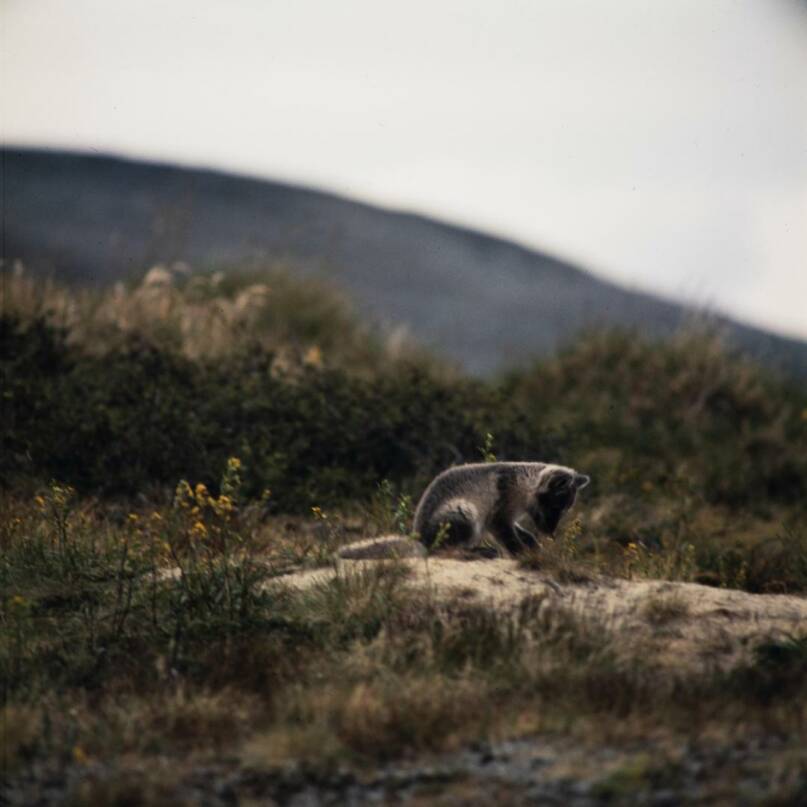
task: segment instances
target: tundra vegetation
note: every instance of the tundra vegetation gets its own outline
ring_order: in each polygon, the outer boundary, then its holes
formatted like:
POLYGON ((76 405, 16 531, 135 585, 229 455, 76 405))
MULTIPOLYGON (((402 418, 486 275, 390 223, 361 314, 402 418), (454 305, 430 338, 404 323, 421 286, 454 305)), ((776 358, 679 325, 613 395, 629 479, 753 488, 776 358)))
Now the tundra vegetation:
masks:
MULTIPOLYGON (((586 333, 552 357, 488 380, 468 378, 398 335, 364 323, 338 290, 276 269, 193 274, 159 269, 129 288, 70 290, 13 273, 4 276, 0 344, 3 383, 0 467, 0 678, 2 682, 2 768, 7 782, 46 780, 74 769, 89 772, 63 785, 73 802, 181 803, 179 784, 209 763, 269 772, 296 766, 313 779, 346 765, 357 770, 508 737, 564 736, 584 745, 653 743, 653 754, 603 776, 594 795, 615 802, 675 778, 675 750, 685 745, 730 746, 737 737, 778 739, 759 801, 795 804, 807 791, 807 632, 771 638, 733 668, 661 670, 631 648, 616 647, 605 613, 580 616, 536 596, 505 615, 461 597, 448 603, 407 585, 407 566, 384 562, 300 591, 282 584, 287 571, 328 565, 338 545, 375 534, 407 531, 418 495, 436 472, 453 463, 493 458, 555 461, 590 473, 593 480, 555 541, 522 560, 566 586, 604 577, 696 582, 755 593, 804 595, 807 591, 807 396, 804 386, 728 352, 718 334, 693 328, 663 343, 616 331, 586 333)), ((671 630, 688 615, 689 604, 675 594, 648 601, 641 617, 660 630, 671 630)))

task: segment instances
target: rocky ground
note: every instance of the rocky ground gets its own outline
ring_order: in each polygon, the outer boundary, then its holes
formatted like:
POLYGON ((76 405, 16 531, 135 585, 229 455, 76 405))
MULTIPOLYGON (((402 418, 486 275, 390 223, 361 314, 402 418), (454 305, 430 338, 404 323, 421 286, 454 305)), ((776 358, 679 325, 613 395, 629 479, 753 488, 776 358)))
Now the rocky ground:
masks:
POLYGON ((627 804, 669 806, 681 804, 807 804, 807 753, 788 747, 783 738, 742 739, 708 748, 705 744, 667 747, 658 742, 595 748, 584 747, 558 737, 538 737, 516 741, 479 745, 421 763, 388 765, 371 771, 342 769, 316 774, 297 768, 268 772, 223 761, 201 763, 185 773, 172 775, 169 762, 155 763, 157 770, 125 769, 76 764, 61 770, 33 770, 2 789, 2 804, 49 807, 69 801, 80 804, 138 804, 145 795, 157 803, 211 807, 230 807, 234 805, 280 804, 298 806, 380 804, 443 805, 508 804, 573 805, 627 804))

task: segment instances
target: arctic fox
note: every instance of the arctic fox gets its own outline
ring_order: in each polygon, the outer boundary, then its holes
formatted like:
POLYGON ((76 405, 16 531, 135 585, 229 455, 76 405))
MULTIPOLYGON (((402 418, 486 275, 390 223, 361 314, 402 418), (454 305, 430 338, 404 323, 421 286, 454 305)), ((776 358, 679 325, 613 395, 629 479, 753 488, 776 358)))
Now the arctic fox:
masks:
POLYGON ((574 503, 577 492, 589 483, 589 477, 564 466, 533 462, 495 462, 455 466, 440 473, 425 490, 415 512, 413 530, 421 543, 387 537, 345 547, 338 555, 345 559, 364 559, 425 554, 439 540, 439 546, 456 546, 479 551, 487 534, 509 553, 514 554, 537 545, 537 537, 517 521, 527 514, 538 530, 549 535, 553 534, 562 516, 574 503))
POLYGON ((589 477, 563 466, 530 462, 496 462, 456 466, 443 472, 427 487, 417 507, 413 526, 421 541, 429 548, 442 534, 441 543, 447 545, 461 545, 471 549, 479 547, 487 532, 511 554, 537 545, 536 536, 517 522, 522 516, 529 515, 538 531, 553 535, 562 516, 574 503, 577 492, 589 483, 589 477))

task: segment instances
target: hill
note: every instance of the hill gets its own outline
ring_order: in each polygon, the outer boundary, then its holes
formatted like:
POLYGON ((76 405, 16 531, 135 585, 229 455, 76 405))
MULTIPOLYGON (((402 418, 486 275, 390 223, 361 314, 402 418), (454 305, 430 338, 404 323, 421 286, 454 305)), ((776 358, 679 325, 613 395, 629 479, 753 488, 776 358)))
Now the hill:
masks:
MULTIPOLYGON (((671 334, 695 313, 690 308, 608 283, 568 263, 500 238, 415 215, 385 210, 332 195, 285 184, 103 156, 8 148, 3 151, 4 259, 21 259, 35 274, 53 273, 63 280, 105 283, 136 276, 155 262, 186 261, 196 268, 284 260, 303 273, 325 273, 354 295, 363 314, 377 321, 406 325, 415 337, 479 375, 520 362, 529 356, 548 353, 582 329, 606 325, 629 326, 653 337, 671 334)), ((716 316, 730 343, 761 359, 807 377, 807 345, 716 316)))

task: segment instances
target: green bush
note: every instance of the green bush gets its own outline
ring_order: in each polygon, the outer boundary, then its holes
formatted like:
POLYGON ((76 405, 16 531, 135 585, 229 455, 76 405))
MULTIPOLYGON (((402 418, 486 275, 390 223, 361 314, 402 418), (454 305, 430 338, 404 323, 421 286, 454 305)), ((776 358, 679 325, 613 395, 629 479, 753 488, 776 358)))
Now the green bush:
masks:
POLYGON ((10 380, 4 394, 3 445, 8 447, 2 468, 5 486, 24 478, 57 478, 87 493, 136 495, 185 477, 214 484, 224 461, 233 453, 244 459, 248 495, 256 496, 269 487, 276 507, 290 511, 368 497, 382 478, 400 482, 420 474, 426 476, 453 462, 476 459, 485 432, 493 422, 501 446, 535 459, 542 455, 539 428, 492 389, 481 382, 442 380, 418 365, 406 365, 368 377, 343 370, 306 367, 287 371, 276 369, 273 353, 245 353, 220 361, 193 361, 135 338, 101 357, 65 345, 63 334, 40 321, 27 324, 5 318, 1 323, 9 348, 2 357, 4 376, 10 380))
POLYGON ((766 516, 772 506, 801 504, 807 491, 807 398, 802 390, 722 351, 714 339, 692 336, 657 345, 618 332, 588 336, 559 356, 494 382, 439 375, 429 365, 401 362, 386 370, 354 373, 348 368, 307 366, 283 368, 271 351, 244 349, 225 358, 192 360, 135 334, 102 356, 66 342, 65 333, 39 319, 28 322, 6 316, 0 321, 4 375, 1 478, 6 487, 23 479, 59 478, 87 493, 136 495, 172 484, 178 478, 196 478, 212 485, 228 455, 236 454, 244 459, 246 490, 251 497, 271 488, 274 507, 287 512, 369 498, 382 478, 414 489, 447 464, 479 460, 489 432, 495 434, 495 453, 502 459, 540 459, 578 465, 594 476, 593 495, 609 489, 643 498, 667 495, 738 508, 766 516))
POLYGON ((559 437, 567 452, 591 473, 596 483, 607 483, 624 491, 641 492, 650 484, 657 488, 686 486, 691 492, 710 502, 762 510, 772 502, 796 502, 807 490, 807 394, 803 386, 768 373, 765 369, 727 350, 714 333, 691 331, 665 342, 651 341, 626 331, 591 333, 579 339, 553 360, 540 362, 528 371, 513 374, 505 380, 504 388, 525 407, 532 401, 548 404, 544 427, 559 437))

